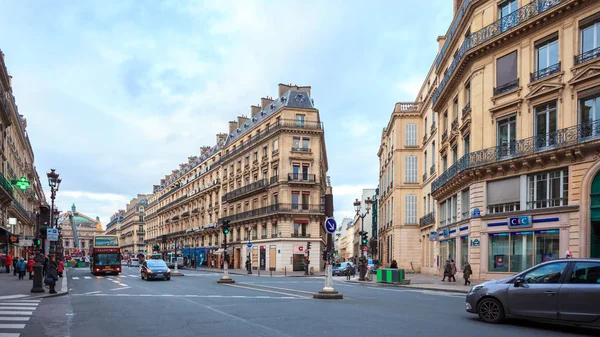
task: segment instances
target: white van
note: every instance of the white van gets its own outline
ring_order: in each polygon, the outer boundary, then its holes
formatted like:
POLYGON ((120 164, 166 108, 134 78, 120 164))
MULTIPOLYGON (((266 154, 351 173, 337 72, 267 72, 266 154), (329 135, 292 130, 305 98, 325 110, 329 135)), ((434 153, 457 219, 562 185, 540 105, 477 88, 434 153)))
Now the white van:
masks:
POLYGON ((132 258, 131 261, 131 266, 134 267, 138 267, 140 266, 139 261, 140 260, 136 258, 132 258))

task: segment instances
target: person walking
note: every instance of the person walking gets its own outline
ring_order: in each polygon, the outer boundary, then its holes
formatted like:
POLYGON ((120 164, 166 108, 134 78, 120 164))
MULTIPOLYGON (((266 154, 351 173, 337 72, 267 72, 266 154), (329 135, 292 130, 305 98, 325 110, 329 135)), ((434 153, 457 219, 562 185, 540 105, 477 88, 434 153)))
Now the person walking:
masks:
POLYGON ((26 270, 29 274, 29 278, 30 280, 33 279, 33 267, 35 263, 35 262, 32 257, 30 257, 27 263, 26 270))
POLYGON ((46 276, 45 283, 49 285, 50 290, 49 293, 52 294, 56 294, 55 288, 56 282, 58 279, 58 273, 56 260, 54 256, 51 256, 51 257, 47 264, 46 276))
POLYGON ((4 260, 6 271, 6 273, 10 273, 10 266, 12 266, 13 262, 12 256, 9 254, 7 254, 4 260))
POLYGON ((16 257, 14 258, 13 259, 13 276, 16 276, 18 271, 17 268, 18 259, 16 257))
POLYGON ((469 279, 472 274, 472 269, 468 261, 465 261, 465 264, 463 268, 463 277, 465 281, 464 285, 470 285, 471 283, 471 281, 469 279))
POLYGON ((348 263, 346 267, 346 272, 347 280, 349 281, 351 278, 352 270, 353 272, 354 268, 351 263, 348 263))
POLYGON ((398 265, 396 260, 393 260, 391 263, 389 268, 392 269, 398 269, 398 265))
POLYGON ((58 275, 59 277, 63 277, 64 265, 64 263, 61 259, 58 263, 57 269, 58 275))
POLYGON ((457 270, 455 262, 452 258, 450 261, 451 269, 451 280, 449 277, 449 281, 457 282, 456 281, 455 275, 457 272, 457 270))
POLYGON ((24 260, 24 258, 20 258, 20 259, 16 264, 16 266, 15 270, 17 271, 19 280, 23 280, 26 270, 26 263, 24 260))
POLYGON ((451 274, 452 268, 449 260, 446 260, 443 271, 443 277, 442 281, 446 281, 445 280, 447 276, 449 281, 451 280, 451 274))

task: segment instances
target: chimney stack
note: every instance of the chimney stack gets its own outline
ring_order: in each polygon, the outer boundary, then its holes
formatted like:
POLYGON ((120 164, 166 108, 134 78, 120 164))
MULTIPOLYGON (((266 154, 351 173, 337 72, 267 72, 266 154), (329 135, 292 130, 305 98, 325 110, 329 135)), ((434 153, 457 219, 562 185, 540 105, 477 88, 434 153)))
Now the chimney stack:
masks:
POLYGON ((306 92, 310 95, 311 87, 309 86, 298 86, 294 84, 289 83, 291 84, 286 85, 286 84, 279 83, 278 86, 279 97, 283 96, 287 91, 292 90, 296 90, 306 92))
POLYGON ((242 115, 237 117, 238 123, 238 127, 242 129, 243 131, 243 125, 250 119, 246 116, 242 115))
POLYGON ((270 97, 265 97, 261 98, 261 109, 269 113, 270 109, 269 105, 275 101, 270 97))
POLYGON ((238 123, 235 121, 229 121, 229 133, 233 133, 238 127, 238 123))
POLYGON ((252 105, 251 108, 251 115, 249 116, 254 117, 261 111, 261 107, 256 105, 252 105))
POLYGON ((209 146, 203 146, 201 147, 200 148, 200 155, 203 155, 211 149, 211 147, 209 146))
POLYGON ((226 141, 228 134, 226 133, 220 133, 216 135, 217 142, 217 146, 218 145, 226 141))

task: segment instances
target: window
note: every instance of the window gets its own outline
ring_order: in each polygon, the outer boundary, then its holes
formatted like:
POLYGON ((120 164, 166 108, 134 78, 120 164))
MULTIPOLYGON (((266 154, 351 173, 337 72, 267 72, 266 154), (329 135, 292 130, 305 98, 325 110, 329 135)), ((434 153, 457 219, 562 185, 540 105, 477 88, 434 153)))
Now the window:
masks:
POLYGON ((305 126, 305 115, 301 114, 296 114, 296 127, 304 128, 305 126))
POLYGON ((275 223, 271 225, 271 231, 272 235, 270 236, 274 237, 278 237, 278 227, 277 223, 275 223))
POLYGON ((445 201, 440 203, 439 204, 438 218, 439 220, 439 227, 443 227, 447 225, 446 212, 447 202, 445 201))
POLYGON ((427 195, 427 213, 430 213, 432 208, 433 208, 432 206, 431 199, 431 195, 429 192, 427 195))
POLYGON ((454 118, 458 118, 459 114, 459 108, 458 101, 458 97, 455 97, 453 101, 453 108, 454 118))
POLYGON ((265 145, 263 148, 262 156, 263 158, 267 158, 268 157, 267 153, 268 149, 268 145, 265 145))
POLYGON ((470 216, 470 193, 469 189, 466 189, 461 192, 461 220, 468 219, 470 216))
POLYGON ((426 150, 424 153, 423 160, 424 158, 424 170, 426 176, 427 164, 427 160, 428 154, 426 150))
POLYGON ((249 155, 246 155, 245 160, 245 166, 248 166, 250 162, 250 159, 249 155))
POLYGON ((470 82, 467 82, 465 85, 465 104, 467 107, 470 103, 471 93, 470 82))
POLYGON ((559 54, 558 37, 554 36, 536 45, 536 72, 533 74, 531 79, 532 81, 543 78, 552 74, 560 70, 559 63, 559 54))
POLYGON ((573 269, 569 282, 577 284, 600 284, 600 263, 596 262, 576 262, 573 269))
POLYGON ((255 150, 254 153, 253 161, 256 162, 258 161, 258 150, 255 150))
POLYGON ((558 262, 556 263, 548 264, 535 269, 529 272, 523 276, 524 281, 529 284, 554 284, 558 283, 568 264, 567 262, 558 262))
POLYGON ((278 203, 278 194, 276 193, 275 192, 272 196, 272 200, 274 205, 277 205, 278 203))
POLYGON ((447 169, 447 157, 445 154, 442 158, 442 165, 443 171, 441 172, 445 172, 447 169))
POLYGON ((463 139, 463 151, 464 155, 469 154, 470 152, 470 135, 466 135, 463 139))
POLYGON ((455 164, 457 162, 458 158, 458 153, 457 146, 454 146, 452 149, 452 163, 455 164))
POLYGON ((302 209, 305 210, 309 210, 309 204, 310 194, 308 193, 303 193, 302 196, 302 209))
POLYGON ((488 214, 516 211, 520 210, 520 176, 511 177, 511 178, 496 180, 488 182, 486 186, 487 194, 488 214))
POLYGON ((581 54, 588 53, 590 57, 581 61, 584 62, 589 60, 598 56, 600 51, 592 52, 595 49, 600 47, 600 22, 597 21, 590 24, 582 25, 580 38, 581 42, 581 54))
POLYGON ((508 0, 499 4, 498 9, 498 20, 501 20, 501 31, 503 32, 511 28, 517 24, 518 16, 513 14, 514 15, 510 15, 518 9, 518 0, 508 0))
POLYGON ((595 95, 590 96, 579 99, 579 112, 580 136, 582 138, 593 137, 597 137, 600 133, 600 124, 597 123, 600 119, 600 94, 596 93, 595 95))
POLYGON ((307 181, 308 179, 309 181, 309 165, 303 164, 302 167, 302 179, 307 181))
POLYGON ((417 224, 417 195, 411 194, 405 196, 405 224, 417 224))
POLYGON ((276 140, 273 140, 273 152, 277 152, 278 150, 278 139, 274 139, 276 140))
POLYGON ((563 168, 563 169, 540 173, 533 174, 528 176, 528 187, 529 185, 527 203, 528 209, 533 209, 555 207, 564 206, 568 205, 568 168, 563 168))
POLYGON ((509 157, 515 154, 516 150, 516 116, 513 116, 497 121, 497 144, 500 157, 509 157))
POLYGON ((299 149, 300 147, 300 137, 293 137, 293 149, 299 149))
POLYGON ((412 124, 412 123, 406 125, 406 146, 416 146, 417 144, 417 124, 412 124))
POLYGON ((427 117, 425 117, 424 122, 424 135, 427 135, 428 127, 428 121, 427 117))
POLYGON ((518 86, 517 61, 517 51, 513 52, 497 59, 496 74, 496 87, 494 90, 494 96, 511 90, 518 86))
POLYGON ((292 209, 294 210, 298 210, 299 208, 299 196, 300 196, 298 192, 292 192, 292 209))
POLYGON ((405 159, 405 182, 410 183, 416 183, 417 181, 417 156, 406 156, 405 159))
POLYGON ((535 114, 535 132, 536 136, 534 145, 536 149, 548 147, 556 144, 557 130, 557 109, 556 100, 548 103, 537 106, 534 108, 535 114))
POLYGON ((435 172, 435 141, 432 141, 431 147, 432 155, 431 159, 433 171, 432 173, 431 171, 432 175, 434 171, 435 172))
POLYGON ((554 260, 559 258, 559 230, 540 230, 538 231, 531 231, 504 233, 493 233, 488 235, 489 239, 488 256, 488 272, 520 272, 534 265, 544 262, 554 260))
POLYGON ((303 137, 302 140, 302 149, 306 151, 309 149, 309 143, 310 139, 306 137, 303 137))

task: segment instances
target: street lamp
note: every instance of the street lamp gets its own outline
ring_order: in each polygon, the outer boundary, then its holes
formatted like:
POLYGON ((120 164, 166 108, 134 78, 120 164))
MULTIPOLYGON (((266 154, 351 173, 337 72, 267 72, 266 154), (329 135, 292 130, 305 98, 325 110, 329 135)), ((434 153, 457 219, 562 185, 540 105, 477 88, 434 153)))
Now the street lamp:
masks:
POLYGON ((365 201, 365 212, 361 214, 361 202, 357 198, 353 204, 356 212, 356 216, 361 219, 361 230, 359 234, 361 237, 361 242, 360 247, 361 255, 359 259, 359 281, 364 281, 365 279, 367 262, 366 255, 367 238, 368 232, 364 232, 364 219, 370 211, 373 201, 368 197, 365 201))

